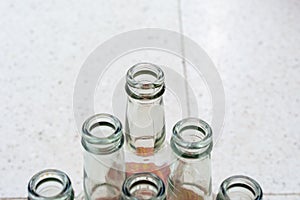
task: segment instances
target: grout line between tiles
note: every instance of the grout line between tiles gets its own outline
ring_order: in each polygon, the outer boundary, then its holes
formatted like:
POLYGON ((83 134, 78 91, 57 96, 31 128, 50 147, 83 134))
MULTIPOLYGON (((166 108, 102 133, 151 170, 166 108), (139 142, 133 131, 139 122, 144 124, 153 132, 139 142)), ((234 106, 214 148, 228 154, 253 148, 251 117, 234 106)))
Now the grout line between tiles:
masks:
POLYGON ((184 82, 184 86, 186 99, 187 111, 187 115, 190 116, 190 106, 189 97, 188 84, 187 79, 188 81, 185 57, 185 53, 184 38, 183 34, 184 34, 183 28, 182 11, 181 4, 181 0, 178 0, 178 10, 179 30, 181 35, 180 38, 181 51, 182 55, 182 59, 183 73, 184 77, 186 81, 184 82))
POLYGON ((300 196, 300 193, 296 192, 297 193, 264 193, 264 195, 269 196, 300 196))

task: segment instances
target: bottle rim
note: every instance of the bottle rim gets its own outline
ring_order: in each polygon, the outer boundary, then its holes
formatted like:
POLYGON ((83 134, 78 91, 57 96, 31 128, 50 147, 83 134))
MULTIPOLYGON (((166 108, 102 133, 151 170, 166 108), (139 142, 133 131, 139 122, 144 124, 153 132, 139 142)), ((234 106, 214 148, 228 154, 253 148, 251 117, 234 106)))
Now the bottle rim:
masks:
POLYGON ((259 183, 250 177, 243 175, 236 175, 229 177, 222 182, 220 186, 220 194, 218 195, 222 195, 226 200, 230 200, 230 198, 229 193, 230 189, 239 187, 240 188, 244 188, 250 191, 253 195, 253 200, 261 200, 263 196, 263 193, 259 183))
POLYGON ((163 83, 164 85, 164 73, 161 68, 154 64, 153 63, 141 62, 142 63, 138 63, 132 66, 127 72, 126 80, 129 85, 135 88, 139 88, 143 89, 160 87, 163 83), (156 78, 147 84, 144 83, 136 79, 137 76, 144 75, 142 74, 147 74, 151 75, 156 78))
POLYGON ((42 200, 46 199, 50 200, 59 199, 73 199, 74 195, 74 193, 71 182, 68 176, 68 175, 61 171, 56 169, 46 169, 44 170, 39 172, 34 175, 30 180, 28 184, 28 199, 32 199, 36 200, 38 199, 42 200), (61 191, 56 194, 52 196, 46 196, 42 194, 38 191, 38 188, 42 186, 44 184, 49 182, 55 182, 61 184, 61 191))
POLYGON ((157 191, 155 196, 152 196, 160 200, 164 200, 165 198, 165 193, 166 191, 165 186, 162 180, 156 175, 150 172, 142 172, 140 173, 136 173, 128 177, 124 182, 122 188, 123 197, 132 199, 133 195, 131 191, 132 188, 140 184, 148 184, 156 188, 157 191))
POLYGON ((125 89, 128 95, 134 98, 135 99, 152 99, 156 98, 160 96, 164 93, 165 88, 164 81, 165 79, 163 70, 158 66, 154 64, 145 62, 141 62, 143 63, 138 63, 133 66, 127 71, 126 80, 126 84, 125 89), (139 77, 147 75, 148 80, 146 79, 140 80, 139 77), (150 80, 149 78, 150 76, 151 78, 150 80))
POLYGON ((122 146, 124 142, 124 138, 122 130, 122 125, 119 119, 112 115, 104 113, 99 113, 101 114, 96 114, 90 117, 83 123, 82 130, 82 144, 85 149, 90 152, 98 154, 112 153, 113 152, 122 146), (111 132, 108 136, 100 137, 92 133, 92 130, 97 127, 106 127, 110 128, 111 132))
POLYGON ((192 158, 194 157, 197 158, 203 154, 206 153, 206 154, 211 152, 212 146, 212 130, 209 124, 201 119, 197 118, 189 117, 191 118, 186 118, 181 120, 174 125, 173 130, 173 134, 171 138, 171 145, 172 149, 176 151, 176 153, 180 155, 180 156, 192 158), (188 140, 184 134, 185 131, 193 131, 194 134, 192 135, 193 139, 192 141, 188 140))

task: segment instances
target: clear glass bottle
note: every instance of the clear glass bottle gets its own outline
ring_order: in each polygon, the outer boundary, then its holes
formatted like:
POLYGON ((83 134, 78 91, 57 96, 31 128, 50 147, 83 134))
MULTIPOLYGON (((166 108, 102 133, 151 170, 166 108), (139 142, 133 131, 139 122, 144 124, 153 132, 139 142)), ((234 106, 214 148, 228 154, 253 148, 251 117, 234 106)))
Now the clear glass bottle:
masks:
POLYGON ((84 149, 84 191, 86 200, 116 200, 120 198, 122 184, 125 179, 125 171, 124 152, 122 147, 124 142, 124 137, 122 131, 122 126, 120 121, 114 116, 107 114, 96 114, 85 121, 82 127, 82 145, 84 149))
POLYGON ((126 117, 125 131, 128 150, 126 156, 126 165, 127 177, 135 173, 144 172, 153 172, 165 181, 169 175, 168 156, 168 150, 164 144, 165 138, 165 117, 163 99, 163 94, 165 90, 164 78, 164 74, 161 68, 154 64, 150 63, 138 63, 129 69, 127 73, 125 89, 128 96, 127 100, 126 117))
POLYGON ((211 156, 210 154, 213 146, 212 139, 212 131, 209 125, 202 120, 195 118, 186 118, 176 123, 173 129, 173 133, 170 143, 175 159, 171 166, 171 173, 168 180, 168 199, 173 200, 212 200, 211 181, 211 156))
POLYGON ((143 155, 143 154, 147 155, 153 153, 154 149, 159 149, 162 145, 165 139, 165 116, 162 96, 165 90, 164 79, 164 72, 157 66, 150 63, 138 63, 129 69, 127 73, 125 89, 128 96, 126 114, 126 119, 125 132, 128 145, 139 154, 143 155))
POLYGON ((54 169, 48 169, 41 171, 34 175, 30 180, 28 184, 28 199, 31 200, 73 200, 74 198, 74 193, 71 182, 69 178, 64 172, 54 169))
POLYGON ((163 182, 159 177, 152 173, 137 173, 130 176, 124 181, 122 189, 122 196, 121 200, 165 200, 166 198, 165 186, 163 182))
POLYGON ((228 178, 223 181, 220 186, 218 194, 216 200, 262 200, 263 194, 262 190, 259 184, 253 179, 249 177, 241 175, 236 175, 228 178))

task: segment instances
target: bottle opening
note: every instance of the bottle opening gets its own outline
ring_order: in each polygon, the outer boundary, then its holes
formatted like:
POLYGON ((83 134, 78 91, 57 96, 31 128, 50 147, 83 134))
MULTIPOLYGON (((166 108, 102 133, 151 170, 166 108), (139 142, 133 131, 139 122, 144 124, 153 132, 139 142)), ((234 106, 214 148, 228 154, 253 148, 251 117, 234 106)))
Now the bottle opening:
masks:
POLYGON ((69 177, 64 173, 58 170, 50 169, 48 169, 40 172, 33 176, 29 182, 28 187, 28 198, 31 199, 45 198, 48 199, 58 198, 66 199, 73 198, 73 191, 69 177))
POLYGON ((116 132, 117 127, 115 127, 113 123, 102 121, 97 121, 102 119, 96 119, 98 120, 93 123, 89 125, 92 125, 89 128, 89 133, 93 136, 99 138, 106 138, 112 135, 116 132))
POLYGON ((178 132, 178 137, 180 137, 183 141, 191 143, 195 143, 203 141, 207 135, 207 132, 200 127, 198 126, 192 125, 188 125, 184 127, 178 132))
POLYGON ((126 199, 132 198, 133 199, 139 199, 143 200, 150 199, 165 199, 165 187, 163 182, 159 177, 154 174, 150 173, 138 173, 132 175, 126 179, 123 185, 122 192, 126 199))
POLYGON ((174 152, 181 156, 186 157, 193 157, 197 158, 204 153, 210 153, 212 146, 212 131, 209 125, 204 121, 200 119, 196 118, 186 118, 176 123, 173 129, 173 134, 171 138, 171 146, 174 152))
POLYGON ((130 191, 131 195, 137 198, 148 199, 150 199, 152 197, 156 197, 158 193, 158 189, 153 183, 148 181, 143 181, 143 180, 131 186, 130 191))
POLYGON ((49 179, 45 179, 38 183, 36 190, 36 192, 42 196, 48 197, 52 197, 56 196, 62 192, 64 188, 63 184, 60 180, 52 178, 47 178, 49 179))
POLYGON ((140 83, 141 83, 141 86, 145 86, 150 84, 155 83, 160 79, 159 74, 158 74, 153 71, 152 72, 149 68, 148 70, 144 69, 145 70, 135 71, 137 72, 132 72, 131 76, 133 81, 140 83))
POLYGON ((127 73, 127 83, 132 86, 138 88, 142 88, 147 89, 152 87, 153 88, 162 85, 164 82, 164 74, 160 67, 156 66, 155 64, 149 63, 138 63, 129 69, 127 73))
POLYGON ((234 176, 230 177, 224 181, 221 185, 220 190, 220 195, 224 196, 224 199, 233 200, 261 200, 262 198, 262 192, 261 188, 257 182, 251 178, 249 177, 243 176, 239 175, 241 176, 234 176))
POLYGON ((104 154, 113 152, 123 145, 124 138, 123 138, 121 122, 115 117, 111 115, 107 114, 97 114, 92 116, 85 121, 82 127, 82 144, 85 149, 90 152, 98 154, 104 154))
POLYGON ((138 63, 132 67, 127 71, 126 84, 126 91, 128 95, 136 99, 146 99, 144 98, 152 99, 162 95, 164 91, 164 74, 161 68, 151 63, 138 63))
POLYGON ((87 119, 83 125, 82 132, 83 130, 83 134, 82 136, 89 140, 93 140, 94 141, 98 140, 103 143, 106 141, 102 139, 113 139, 120 134, 121 126, 121 124, 119 120, 113 116, 108 114, 97 114, 87 119))

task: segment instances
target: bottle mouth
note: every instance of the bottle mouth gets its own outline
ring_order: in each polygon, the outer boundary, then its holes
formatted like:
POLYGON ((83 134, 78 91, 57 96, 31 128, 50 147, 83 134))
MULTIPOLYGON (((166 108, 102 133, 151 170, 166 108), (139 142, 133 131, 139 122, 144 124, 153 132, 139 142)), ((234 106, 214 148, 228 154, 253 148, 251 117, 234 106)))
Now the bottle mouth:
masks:
POLYGON ((232 176, 223 181, 220 187, 220 194, 218 195, 222 195, 226 200, 236 200, 240 199, 247 200, 261 200, 263 195, 262 190, 259 184, 253 179, 249 177, 241 175, 235 175, 237 176, 232 176))
POLYGON ((137 173, 130 176, 124 181, 122 189, 122 192, 125 199, 152 199, 154 198, 158 200, 164 200, 165 198, 165 186, 162 180, 156 175, 152 173, 146 172, 142 173, 137 173))
POLYGON ((138 63, 132 67, 127 71, 126 82, 126 86, 125 88, 128 95, 136 99, 143 99, 147 98, 151 99, 156 98, 160 96, 164 93, 165 86, 164 85, 164 74, 161 68, 154 64, 150 63, 138 63))
POLYGON ((74 195, 70 179, 69 178, 64 172, 58 170, 52 169, 48 169, 40 172, 34 175, 30 180, 28 184, 28 199, 35 199, 33 200, 40 199, 50 199, 48 200, 57 199, 63 199, 61 200, 69 199, 73 199, 74 195))
POLYGON ((173 134, 171 138, 171 146, 175 153, 183 157, 190 158, 197 158, 202 155, 210 153, 212 149, 212 130, 208 123, 200 119, 196 118, 186 118, 176 123, 173 129, 173 134))
POLYGON ((84 148, 88 151, 92 153, 99 154, 106 154, 111 153, 118 149, 123 145, 124 141, 122 130, 122 125, 120 121, 115 117, 109 114, 100 113, 102 114, 97 114, 92 116, 85 121, 82 127, 82 144, 84 148))

